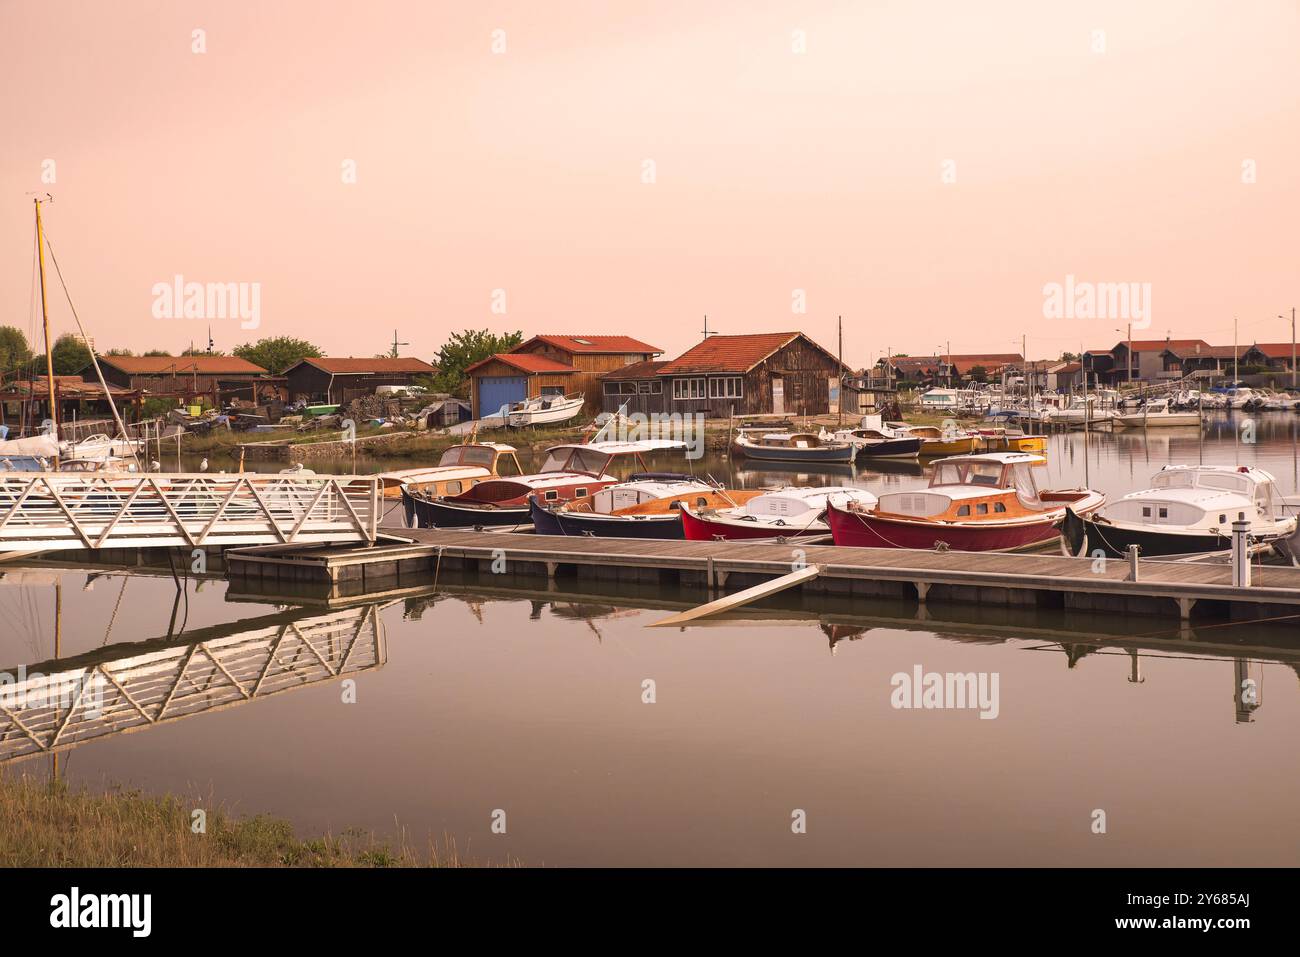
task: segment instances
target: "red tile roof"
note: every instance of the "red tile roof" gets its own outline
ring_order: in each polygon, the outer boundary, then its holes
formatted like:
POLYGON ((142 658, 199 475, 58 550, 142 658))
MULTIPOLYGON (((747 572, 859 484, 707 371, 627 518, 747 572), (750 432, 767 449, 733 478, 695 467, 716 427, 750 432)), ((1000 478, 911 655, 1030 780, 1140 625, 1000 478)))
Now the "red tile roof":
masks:
POLYGON ((1289 360, 1293 353, 1293 349, 1298 348, 1289 342, 1284 343, 1255 343, 1254 348, 1261 352, 1267 357, 1273 359, 1285 358, 1289 360))
POLYGON ((663 350, 631 337, 618 335, 566 335, 543 334, 537 335, 515 347, 511 352, 519 352, 539 341, 572 353, 600 354, 647 353, 657 355, 662 354, 663 350))
POLYGON ((162 375, 195 373, 209 375, 232 374, 267 374, 267 370, 239 357, 208 355, 183 356, 185 357, 153 356, 129 357, 125 356, 98 356, 100 364, 114 367, 130 375, 162 375))
POLYGON ((539 355, 512 352, 495 354, 467 367, 464 372, 469 373, 494 361, 504 363, 529 374, 562 374, 577 373, 578 369, 539 355))
POLYGON ((687 373, 746 373, 774 353, 800 336, 799 331, 747 335, 717 335, 709 337, 660 369, 659 375, 671 375, 687 373))
POLYGON ((350 357, 322 357, 320 358, 305 358, 300 360, 332 374, 377 374, 394 373, 435 374, 438 370, 429 363, 414 357, 382 357, 378 358, 350 357))
MULTIPOLYGON (((1194 354, 1198 344, 1203 351, 1211 347, 1203 339, 1184 339, 1170 340, 1133 340, 1131 344, 1133 352, 1162 351, 1166 349, 1181 350, 1188 350, 1194 354)), ((1125 340, 1119 342, 1108 351, 1113 352, 1122 347, 1128 348, 1129 343, 1125 340)))
POLYGON ((626 379, 649 378, 653 377, 664 367, 668 365, 669 361, 652 360, 634 363, 600 374, 597 378, 604 379, 626 379))

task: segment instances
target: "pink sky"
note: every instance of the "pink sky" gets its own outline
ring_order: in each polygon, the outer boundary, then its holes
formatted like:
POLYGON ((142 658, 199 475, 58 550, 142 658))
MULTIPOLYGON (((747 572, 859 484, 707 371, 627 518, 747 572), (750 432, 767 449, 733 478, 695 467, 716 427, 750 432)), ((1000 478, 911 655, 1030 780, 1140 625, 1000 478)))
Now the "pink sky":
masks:
MULTIPOLYGON (((1035 357, 1115 343, 1119 321, 1043 318, 1044 283, 1078 281, 1151 283, 1153 323, 1139 338, 1194 337, 1230 344, 1236 314, 1242 342, 1290 340, 1290 325, 1272 317, 1300 303, 1300 17, 1296 0, 1237 2, 712 2, 313 3, 0 0, 0 211, 0 322, 30 327, 32 191, 53 193, 46 224, 81 315, 100 347, 179 348, 206 340, 206 320, 154 319, 152 287, 181 273, 188 281, 261 283, 261 327, 212 322, 219 350, 266 334, 308 337, 333 356, 381 353, 397 327, 408 354, 431 358, 449 332, 468 327, 543 333, 631 333, 675 355, 698 340, 704 312, 722 333, 801 329, 834 350, 837 313, 844 316, 844 358, 856 367, 892 351, 1018 352, 1022 333, 1035 357), (493 289, 505 289, 507 314, 492 313, 493 289), (191 53, 193 29, 206 30, 206 53, 191 53), (643 161, 654 160, 658 181, 642 183, 643 161), (343 183, 342 164, 356 160, 356 184, 343 183), (807 314, 790 309, 797 289, 806 291, 807 314), (1257 182, 1242 183, 1245 160, 1254 160, 1257 182), (495 30, 505 30, 506 52, 492 52, 495 30), (805 33, 807 53, 792 52, 795 30, 805 33), (55 160, 55 183, 41 181, 46 159, 55 160), (1096 29, 1105 31, 1105 53, 1091 50, 1096 29), (951 159, 957 181, 940 177, 951 159)), ((73 328, 56 283, 51 285, 55 334, 73 328)))

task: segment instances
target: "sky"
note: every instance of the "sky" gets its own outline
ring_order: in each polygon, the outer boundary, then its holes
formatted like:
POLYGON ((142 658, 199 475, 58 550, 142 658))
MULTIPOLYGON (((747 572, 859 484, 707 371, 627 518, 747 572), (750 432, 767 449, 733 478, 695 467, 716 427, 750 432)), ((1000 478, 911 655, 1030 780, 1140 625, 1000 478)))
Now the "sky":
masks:
MULTIPOLYGON (((1048 358, 1133 338, 1203 338, 1213 344, 1240 342, 1289 342, 1300 282, 1300 0, 788 2, 532 0, 513 2, 193 2, 0 0, 0 324, 40 328, 33 288, 33 197, 50 194, 44 222, 81 320, 99 348, 179 350, 212 337, 219 351, 268 335, 306 337, 332 356, 383 354, 397 333, 401 354, 432 358, 450 333, 468 328, 535 333, 634 335, 675 356, 710 332, 804 331, 834 352, 842 315, 844 360, 859 368, 885 353, 1007 353, 1048 358), (1050 284, 1098 296, 1098 309, 1051 309, 1050 284), (226 317, 205 293, 243 282, 245 313, 226 317), (190 312, 162 299, 179 277, 204 291, 190 312), (1103 290, 1130 283, 1127 303, 1103 290)), ((49 284, 53 335, 76 329, 56 277, 49 284)))

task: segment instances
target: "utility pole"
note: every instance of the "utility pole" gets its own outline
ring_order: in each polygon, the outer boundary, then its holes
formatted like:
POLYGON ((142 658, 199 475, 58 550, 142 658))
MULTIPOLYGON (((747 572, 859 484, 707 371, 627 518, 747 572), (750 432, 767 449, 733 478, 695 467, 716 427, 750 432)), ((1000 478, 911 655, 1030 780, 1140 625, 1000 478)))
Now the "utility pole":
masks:
MULTIPOLYGON (((1291 388, 1294 390, 1297 386, 1297 370, 1296 365, 1297 357, 1296 328, 1296 309, 1294 306, 1291 311, 1291 388)), ((1278 318, 1285 319, 1284 315, 1279 314, 1278 318)))
POLYGON ((1238 366, 1238 319, 1234 315, 1234 380, 1233 385, 1235 390, 1239 379, 1238 366))
MULTIPOLYGON (((47 306, 45 275, 43 253, 44 239, 40 208, 40 199, 35 199, 36 233, 41 296, 42 319, 45 344, 49 403, 49 416, 51 423, 51 434, 57 443, 58 440, 58 415, 56 391, 52 363, 52 356, 47 306)), ((56 471, 58 467, 58 456, 56 451, 53 462, 56 471)))
POLYGON ((398 333, 396 329, 393 330, 393 339, 390 353, 390 357, 397 358, 399 354, 398 349, 399 346, 408 345, 411 343, 407 342, 398 342, 398 333))
POLYGON ((845 393, 844 388, 844 367, 842 357, 842 315, 837 316, 838 330, 838 352, 837 357, 838 367, 838 383, 839 399, 837 403, 837 423, 842 425, 842 406, 845 393))

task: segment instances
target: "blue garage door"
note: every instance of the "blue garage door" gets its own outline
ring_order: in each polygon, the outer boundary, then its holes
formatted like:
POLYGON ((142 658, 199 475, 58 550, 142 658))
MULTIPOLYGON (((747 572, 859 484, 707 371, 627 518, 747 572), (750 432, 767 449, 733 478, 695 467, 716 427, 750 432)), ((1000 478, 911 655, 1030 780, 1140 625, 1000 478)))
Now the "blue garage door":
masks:
POLYGON ((525 400, 527 393, 526 379, 522 377, 488 377, 479 378, 479 406, 478 413, 480 417, 494 416, 502 406, 525 400))

